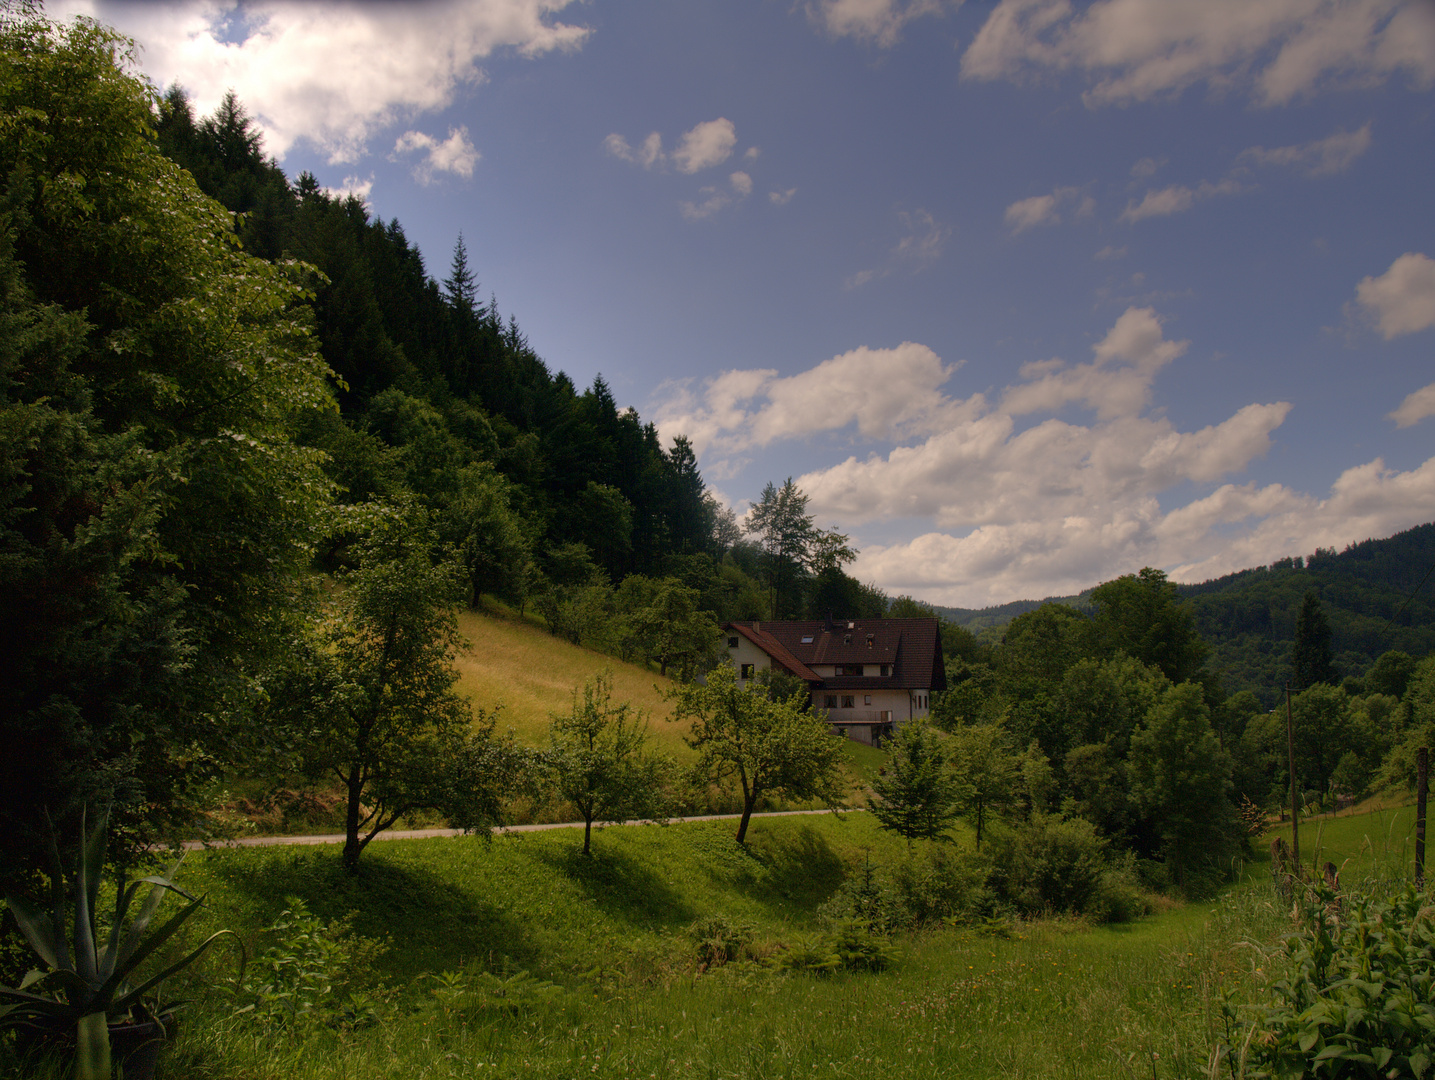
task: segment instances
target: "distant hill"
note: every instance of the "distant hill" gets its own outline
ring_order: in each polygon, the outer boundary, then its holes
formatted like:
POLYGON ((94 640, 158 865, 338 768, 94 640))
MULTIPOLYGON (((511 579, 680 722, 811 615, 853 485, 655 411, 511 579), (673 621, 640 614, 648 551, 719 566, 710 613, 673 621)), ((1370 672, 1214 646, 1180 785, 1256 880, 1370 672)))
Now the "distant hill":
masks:
MULTIPOLYGON (((1334 660, 1342 674, 1361 676, 1381 653, 1397 648, 1419 658, 1435 649, 1435 525, 1431 522, 1384 539, 1373 539, 1350 545, 1342 552, 1321 548, 1308 557, 1295 556, 1200 583, 1179 586, 1180 594, 1191 601, 1197 628, 1212 648, 1212 664, 1222 674, 1228 692, 1251 689, 1272 702, 1286 681, 1288 656, 1301 603, 1307 590, 1315 589, 1332 631, 1334 660)), ((1052 601, 1083 608, 1090 594, 1089 590, 1074 596, 1018 601, 982 609, 936 608, 943 617, 974 632, 1004 625, 1019 615, 1052 601)))

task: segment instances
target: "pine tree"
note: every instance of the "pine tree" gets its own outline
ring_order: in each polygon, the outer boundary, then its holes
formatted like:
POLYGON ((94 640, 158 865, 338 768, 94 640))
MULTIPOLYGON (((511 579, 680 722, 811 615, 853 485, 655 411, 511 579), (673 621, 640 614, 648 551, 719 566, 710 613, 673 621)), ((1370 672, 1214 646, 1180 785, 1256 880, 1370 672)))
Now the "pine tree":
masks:
POLYGON ((1331 656, 1331 631, 1314 589, 1306 592, 1298 617, 1291 657, 1292 687, 1300 691, 1318 683, 1335 683, 1336 677, 1331 656))
POLYGON ((481 317, 482 312, 477 309, 476 300, 477 281, 469 267, 465 243, 461 231, 455 245, 450 274, 443 282, 446 299, 452 308, 466 315, 477 315, 481 317))

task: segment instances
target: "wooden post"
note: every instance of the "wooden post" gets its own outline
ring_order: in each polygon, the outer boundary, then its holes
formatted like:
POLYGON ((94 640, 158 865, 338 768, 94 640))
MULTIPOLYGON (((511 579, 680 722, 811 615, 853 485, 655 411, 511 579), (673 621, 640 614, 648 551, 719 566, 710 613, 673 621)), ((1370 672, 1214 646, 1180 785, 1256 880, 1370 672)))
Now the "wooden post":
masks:
POLYGON ((1424 889, 1425 835, 1427 796, 1428 790, 1428 747, 1419 747, 1417 751, 1417 793, 1415 856, 1415 882, 1417 890, 1424 889))
POLYGON ((1287 708, 1288 760, 1289 765, 1292 831, 1292 861, 1299 873, 1300 855, 1298 833, 1299 822, 1298 789, 1295 762, 1293 734, 1293 724, 1290 687, 1288 683, 1285 688, 1287 708))

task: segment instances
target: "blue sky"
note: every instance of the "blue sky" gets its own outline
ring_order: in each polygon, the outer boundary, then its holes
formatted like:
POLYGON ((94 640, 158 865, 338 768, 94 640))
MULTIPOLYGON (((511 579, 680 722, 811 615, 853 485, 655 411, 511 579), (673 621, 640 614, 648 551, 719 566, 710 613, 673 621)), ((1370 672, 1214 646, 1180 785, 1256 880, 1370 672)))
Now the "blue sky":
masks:
POLYGON ((797 476, 821 525, 842 527, 862 551, 854 573, 894 593, 968 607, 1067 592, 1152 564, 1189 581, 1435 521, 1435 5, 1428 0, 1000 0, 727 0, 510 0, 398 4, 51 3, 52 16, 90 13, 138 39, 141 67, 159 86, 179 81, 206 111, 232 86, 264 128, 267 148, 292 176, 307 168, 331 189, 359 191, 377 216, 397 217, 440 278, 461 230, 481 281, 549 363, 585 386, 601 372, 621 403, 696 443, 707 482, 741 513, 766 482, 797 476))

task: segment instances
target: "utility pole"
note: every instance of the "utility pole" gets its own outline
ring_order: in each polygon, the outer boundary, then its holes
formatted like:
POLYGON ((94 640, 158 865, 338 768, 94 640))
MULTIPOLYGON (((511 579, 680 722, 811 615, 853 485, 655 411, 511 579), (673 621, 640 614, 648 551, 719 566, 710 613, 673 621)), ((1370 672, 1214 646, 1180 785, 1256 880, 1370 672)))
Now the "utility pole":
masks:
POLYGON ((1285 686, 1287 709, 1288 759, 1289 764, 1292 831, 1292 858, 1298 872, 1300 865, 1300 855, 1298 835, 1298 790, 1295 763, 1291 698, 1291 689, 1289 684, 1285 686))
POLYGON ((1428 785, 1428 748, 1423 746, 1417 749, 1417 797, 1415 859, 1415 883, 1417 891, 1424 889, 1425 837, 1426 814, 1428 785))

